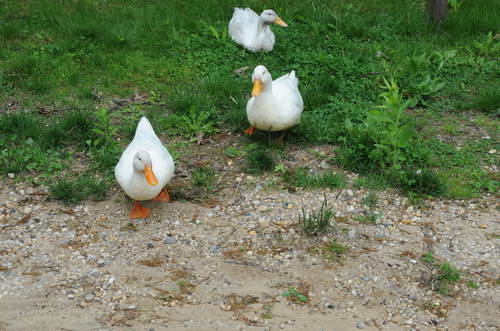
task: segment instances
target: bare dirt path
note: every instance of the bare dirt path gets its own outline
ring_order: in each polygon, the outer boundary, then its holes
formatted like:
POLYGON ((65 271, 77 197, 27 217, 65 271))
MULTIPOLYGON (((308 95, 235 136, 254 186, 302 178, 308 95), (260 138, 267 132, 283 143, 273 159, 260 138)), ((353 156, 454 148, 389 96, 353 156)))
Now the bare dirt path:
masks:
MULTIPOLYGON (((43 187, 30 187, 7 178, 0 183, 0 330, 263 330, 459 330, 499 330, 500 295, 498 290, 500 229, 498 203, 492 196, 466 201, 431 200, 418 207, 410 205, 407 199, 392 191, 379 192, 376 211, 380 216, 375 224, 355 221, 369 209, 362 203, 369 191, 362 189, 325 190, 324 194, 335 211, 334 228, 329 234, 310 238, 301 233, 297 221, 302 206, 310 210, 320 207, 324 191, 286 190, 275 176, 249 176, 240 172, 237 164, 224 159, 216 167, 224 176, 211 196, 196 203, 183 199, 187 192, 182 184, 189 165, 180 163, 172 185, 178 200, 168 204, 148 203, 152 210, 151 219, 129 222, 127 215, 131 204, 120 191, 114 190, 105 201, 68 206, 49 200, 43 187), (448 295, 437 293, 435 289, 439 284, 439 266, 446 261, 461 270, 460 279, 447 285, 448 295), (423 262, 422 256, 431 251, 435 259, 433 263, 423 262)), ((306 162, 308 151, 291 151, 287 162, 306 162)), ((310 153, 322 152, 319 147, 310 153)))

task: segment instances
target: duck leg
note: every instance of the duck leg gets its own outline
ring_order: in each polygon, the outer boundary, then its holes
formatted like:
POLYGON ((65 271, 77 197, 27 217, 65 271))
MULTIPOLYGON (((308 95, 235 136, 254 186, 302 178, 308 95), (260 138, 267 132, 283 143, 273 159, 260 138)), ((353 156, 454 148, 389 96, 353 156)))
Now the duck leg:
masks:
POLYGON ((164 187, 157 197, 154 198, 153 201, 160 202, 168 202, 172 200, 168 192, 164 187))
POLYGON ((276 142, 277 142, 279 146, 283 146, 284 144, 284 139, 286 131, 284 129, 281 133, 281 135, 277 138, 276 142))
POLYGON ((255 131, 256 127, 255 129, 255 126, 251 126, 251 127, 244 131, 245 133, 249 135, 253 135, 255 131))
POLYGON ((134 201, 134 206, 129 215, 132 219, 142 218, 146 218, 150 215, 150 211, 149 209, 142 206, 141 205, 138 201, 134 201))

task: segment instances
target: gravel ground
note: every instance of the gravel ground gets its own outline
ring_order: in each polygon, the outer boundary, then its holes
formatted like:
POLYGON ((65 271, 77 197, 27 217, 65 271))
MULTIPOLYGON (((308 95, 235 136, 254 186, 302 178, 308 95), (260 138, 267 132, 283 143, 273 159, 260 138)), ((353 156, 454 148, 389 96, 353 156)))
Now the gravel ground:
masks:
MULTIPOLYGON (((238 162, 226 159, 215 167, 223 173, 210 199, 199 199, 198 204, 181 199, 165 204, 147 202, 153 213, 149 219, 130 222, 127 216, 132 203, 116 188, 105 201, 69 206, 49 200, 44 186, 30 187, 11 178, 2 179, 0 194, 0 330, 244 330, 459 330, 499 330, 499 208, 494 195, 466 201, 429 200, 419 207, 410 205, 406 198, 390 190, 378 193, 378 204, 374 211, 380 216, 375 224, 359 223, 355 218, 369 211, 363 202, 368 190, 349 187, 342 190, 309 191, 300 189, 290 192, 279 185, 276 176, 249 176, 242 173, 238 162), (298 225, 298 215, 304 205, 309 210, 319 208, 324 193, 335 211, 334 230, 320 237, 305 237, 298 225), (430 250, 439 262, 448 262, 461 270, 461 280, 450 286, 449 296, 435 292, 438 268, 422 261, 422 256, 430 250), (348 248, 344 254, 330 253, 326 248, 332 239, 348 248), (283 296, 295 288, 300 296, 283 296)), ((293 149, 285 162, 303 164, 308 162, 318 169, 328 167, 323 161, 310 162, 312 155, 324 152, 318 148, 309 152, 293 149)), ((190 164, 180 161, 172 184, 174 195, 183 190, 190 164)), ((212 153, 205 151, 199 154, 208 158, 212 153)), ((356 175, 347 175, 350 183, 356 175)))

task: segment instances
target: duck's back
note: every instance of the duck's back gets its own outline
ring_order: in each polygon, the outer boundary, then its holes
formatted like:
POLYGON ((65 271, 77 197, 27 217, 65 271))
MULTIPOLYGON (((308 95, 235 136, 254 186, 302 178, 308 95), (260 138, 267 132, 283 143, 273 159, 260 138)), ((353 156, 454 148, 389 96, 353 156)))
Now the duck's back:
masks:
POLYGON ((259 17, 254 11, 249 8, 242 9, 240 8, 235 8, 234 11, 233 16, 229 23, 228 30, 231 37, 238 44, 242 45, 246 48, 253 50, 254 47, 257 41, 257 28, 259 17))

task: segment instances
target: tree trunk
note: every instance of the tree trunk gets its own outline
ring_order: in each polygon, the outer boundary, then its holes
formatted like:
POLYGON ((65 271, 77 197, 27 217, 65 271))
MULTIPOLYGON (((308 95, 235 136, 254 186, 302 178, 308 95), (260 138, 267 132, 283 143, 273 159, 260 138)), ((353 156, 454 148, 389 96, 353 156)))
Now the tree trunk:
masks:
POLYGON ((448 9, 448 0, 427 0, 427 14, 430 21, 430 22, 435 24, 440 27, 443 23, 446 17, 448 9))

